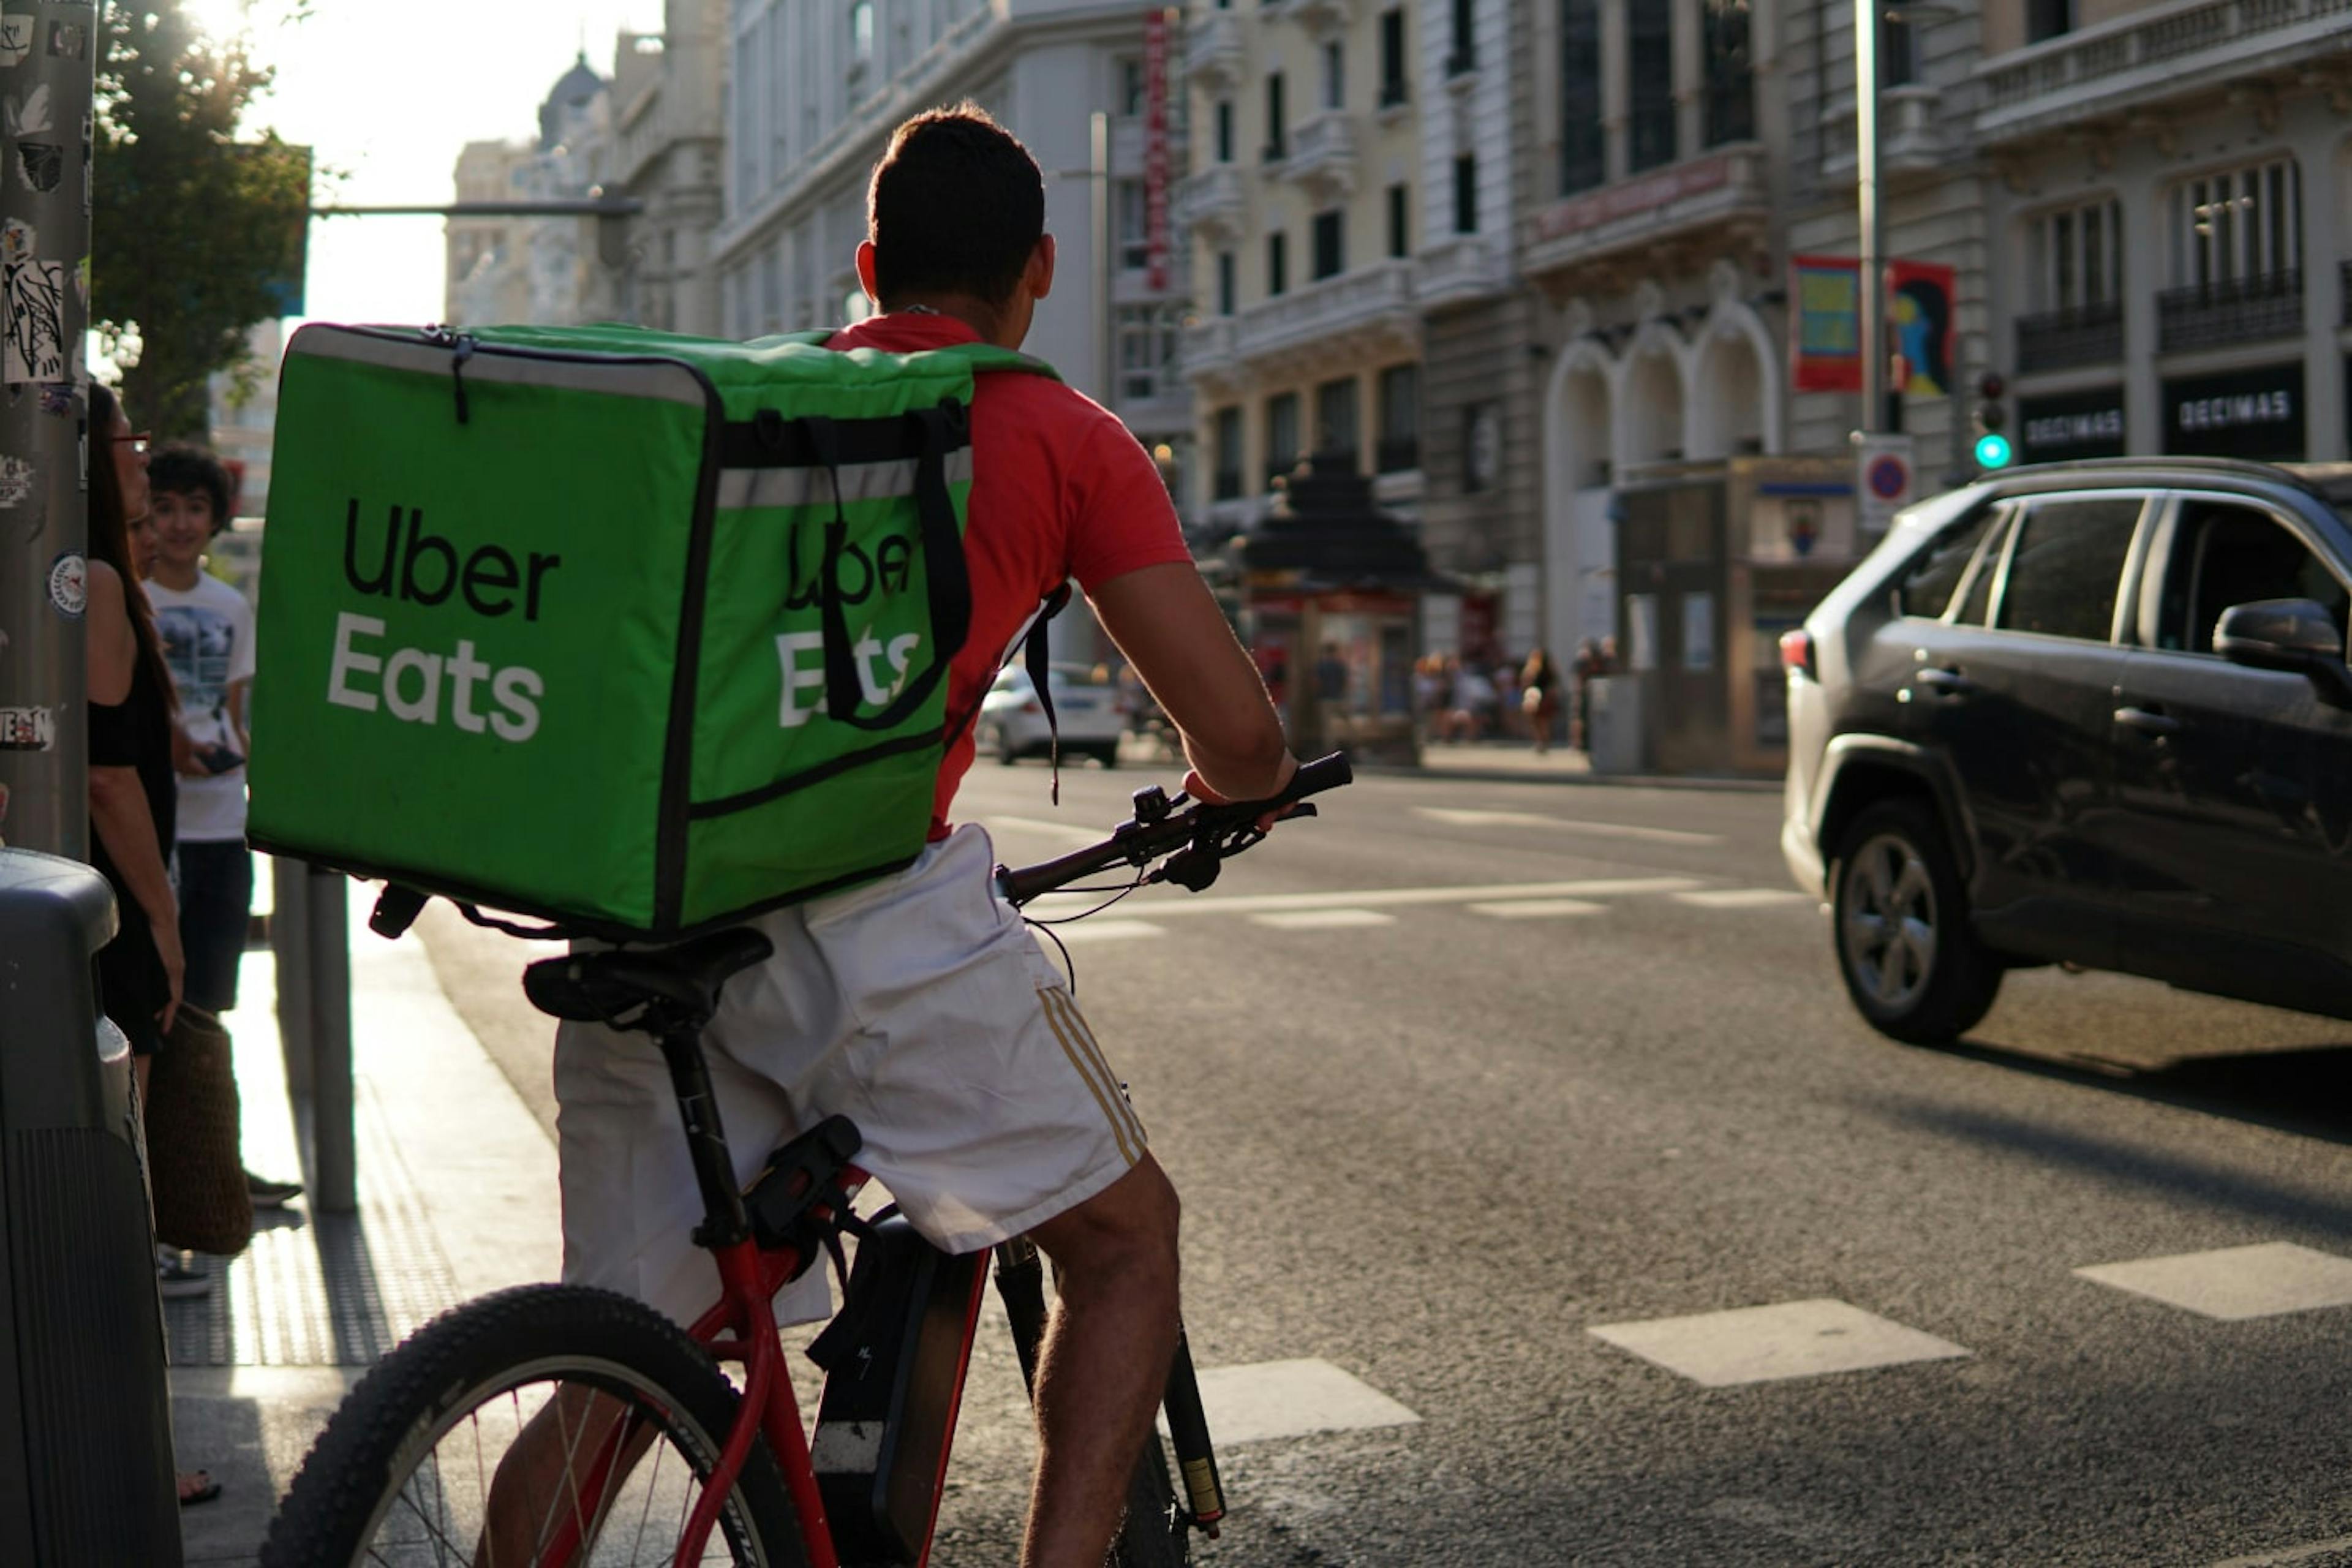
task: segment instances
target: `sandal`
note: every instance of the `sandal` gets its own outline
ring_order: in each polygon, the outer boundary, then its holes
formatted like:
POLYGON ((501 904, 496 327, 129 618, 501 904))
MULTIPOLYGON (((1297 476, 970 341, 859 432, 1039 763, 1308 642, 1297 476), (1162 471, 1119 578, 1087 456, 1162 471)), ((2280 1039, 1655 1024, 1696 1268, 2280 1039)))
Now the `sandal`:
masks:
POLYGON ((222 1484, 212 1478, 207 1470, 198 1469, 176 1474, 179 1507, 186 1508, 215 1500, 222 1495, 222 1484))

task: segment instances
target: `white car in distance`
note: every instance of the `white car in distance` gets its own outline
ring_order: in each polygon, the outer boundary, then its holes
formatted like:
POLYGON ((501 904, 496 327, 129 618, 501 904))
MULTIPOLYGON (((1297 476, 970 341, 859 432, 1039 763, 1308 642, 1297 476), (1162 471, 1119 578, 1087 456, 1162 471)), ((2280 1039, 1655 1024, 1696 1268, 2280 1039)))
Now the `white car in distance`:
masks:
MULTIPOLYGON (((1066 756, 1095 756, 1106 768, 1118 766, 1119 740, 1126 727, 1127 701, 1113 678, 1097 667, 1057 661, 1049 667, 1048 679, 1062 752, 1066 756)), ((977 742, 982 751, 992 750, 1001 763, 1009 765, 1025 755, 1048 755, 1053 740, 1044 708, 1024 668, 1015 664, 1001 671, 982 701, 977 722, 977 742)))

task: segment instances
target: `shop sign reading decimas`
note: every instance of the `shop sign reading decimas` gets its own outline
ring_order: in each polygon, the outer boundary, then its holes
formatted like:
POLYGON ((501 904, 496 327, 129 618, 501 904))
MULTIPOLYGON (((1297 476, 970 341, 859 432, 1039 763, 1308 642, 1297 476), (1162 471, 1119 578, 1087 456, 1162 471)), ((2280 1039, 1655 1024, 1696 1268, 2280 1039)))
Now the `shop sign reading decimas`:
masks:
POLYGON ((1895 514, 1913 500, 1914 459, 1912 440, 1907 435, 1874 435, 1855 437, 1857 527, 1864 535, 1883 534, 1891 525, 1895 514))

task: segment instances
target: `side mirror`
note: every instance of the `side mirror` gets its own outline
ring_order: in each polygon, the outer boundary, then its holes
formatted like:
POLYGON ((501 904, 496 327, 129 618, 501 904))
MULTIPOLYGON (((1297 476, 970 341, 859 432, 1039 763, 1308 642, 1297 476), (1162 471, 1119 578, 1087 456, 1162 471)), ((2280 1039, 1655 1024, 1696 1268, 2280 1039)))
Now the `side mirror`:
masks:
POLYGON ((2231 662, 2252 668, 2305 675, 2330 701, 2352 706, 2352 671, 2347 670, 2344 637, 2324 606, 2310 600, 2270 600, 2231 606, 2221 614, 2215 629, 2213 650, 2231 662))

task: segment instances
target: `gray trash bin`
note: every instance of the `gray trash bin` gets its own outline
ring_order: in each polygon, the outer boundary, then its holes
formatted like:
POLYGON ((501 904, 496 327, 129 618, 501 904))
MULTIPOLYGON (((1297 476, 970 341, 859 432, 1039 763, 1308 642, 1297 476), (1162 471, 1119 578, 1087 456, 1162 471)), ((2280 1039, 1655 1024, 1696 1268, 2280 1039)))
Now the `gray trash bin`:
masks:
POLYGON ((131 1122, 128 1046, 100 1016, 91 957, 114 931, 115 912, 108 883, 84 864, 25 851, 0 849, 0 1563, 42 1568, 121 1568, 128 1564, 179 1566, 183 1558, 173 1478, 168 1383, 146 1187, 131 1122))

